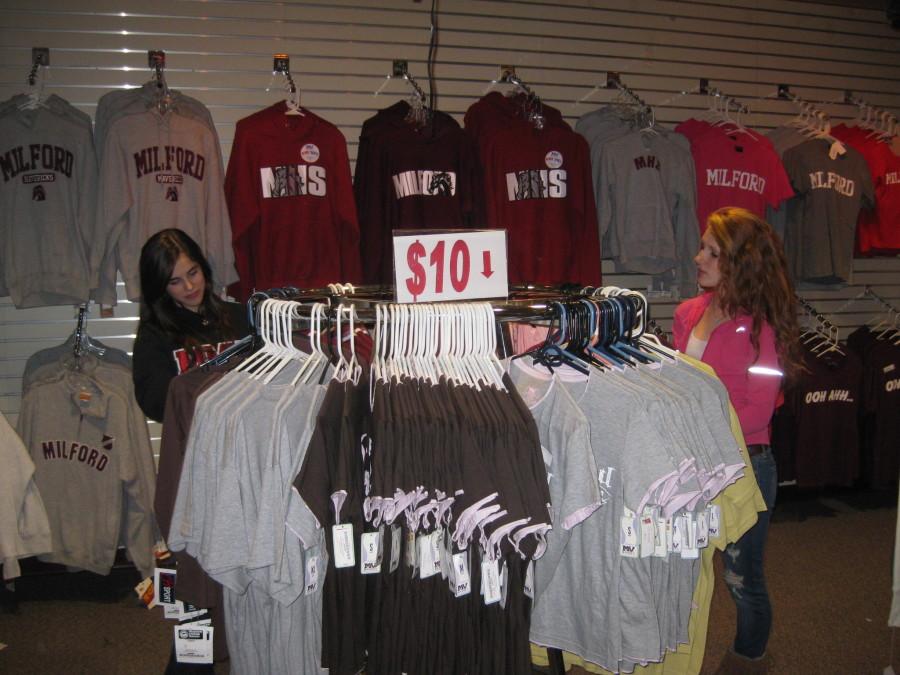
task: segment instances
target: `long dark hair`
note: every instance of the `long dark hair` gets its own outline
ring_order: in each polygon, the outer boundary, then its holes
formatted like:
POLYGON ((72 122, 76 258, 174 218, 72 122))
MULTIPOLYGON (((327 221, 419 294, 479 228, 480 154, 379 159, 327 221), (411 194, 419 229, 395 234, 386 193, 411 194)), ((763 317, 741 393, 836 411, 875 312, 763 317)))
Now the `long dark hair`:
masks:
POLYGON ((726 207, 713 212, 708 218, 707 224, 721 250, 719 261, 720 281, 716 288, 719 304, 726 315, 733 317, 740 311, 752 316, 751 343, 759 354, 759 337, 763 320, 774 329, 777 351, 782 369, 789 380, 802 372, 796 298, 790 278, 781 240, 769 224, 748 210, 736 207, 726 207))
POLYGON ((198 312, 210 330, 226 331, 229 327, 224 304, 213 291, 214 281, 210 265, 196 241, 180 229, 171 228, 159 231, 147 240, 141 250, 139 266, 142 296, 140 311, 141 326, 152 325, 165 333, 170 340, 183 346, 202 341, 202 336, 195 334, 192 328, 177 318, 178 306, 166 290, 177 260, 183 254, 200 267, 205 279, 204 296, 198 312))

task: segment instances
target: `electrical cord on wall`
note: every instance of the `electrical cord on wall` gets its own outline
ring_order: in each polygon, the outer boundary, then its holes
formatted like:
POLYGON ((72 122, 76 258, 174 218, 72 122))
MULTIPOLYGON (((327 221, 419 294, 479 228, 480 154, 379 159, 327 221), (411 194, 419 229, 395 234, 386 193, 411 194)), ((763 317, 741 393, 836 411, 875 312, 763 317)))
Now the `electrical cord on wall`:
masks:
POLYGON ((427 62, 427 73, 429 84, 429 108, 432 112, 435 110, 436 94, 436 84, 434 76, 434 64, 438 43, 438 0, 432 0, 430 14, 431 30, 427 62))

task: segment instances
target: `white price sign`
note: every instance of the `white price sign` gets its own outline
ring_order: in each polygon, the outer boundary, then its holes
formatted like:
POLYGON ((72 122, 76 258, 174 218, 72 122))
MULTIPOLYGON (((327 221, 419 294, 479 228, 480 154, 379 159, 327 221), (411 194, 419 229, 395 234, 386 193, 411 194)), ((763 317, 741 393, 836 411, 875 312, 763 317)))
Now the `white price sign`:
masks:
POLYGON ((396 295, 399 303, 412 303, 506 297, 508 293, 506 230, 475 230, 421 231, 395 230, 393 240, 396 295))

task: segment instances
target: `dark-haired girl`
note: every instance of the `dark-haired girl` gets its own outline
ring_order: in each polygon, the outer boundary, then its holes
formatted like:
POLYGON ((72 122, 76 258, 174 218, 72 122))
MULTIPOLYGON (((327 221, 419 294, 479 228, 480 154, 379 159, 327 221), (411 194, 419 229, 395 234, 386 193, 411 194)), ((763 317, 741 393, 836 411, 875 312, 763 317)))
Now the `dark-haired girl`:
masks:
POLYGON ((182 230, 166 228, 149 238, 142 248, 139 265, 142 295, 139 326, 133 352, 133 376, 137 401, 144 412, 151 419, 162 422, 169 383, 173 377, 205 361, 250 332, 244 309, 241 305, 222 301, 216 294, 210 266, 197 243, 182 230))

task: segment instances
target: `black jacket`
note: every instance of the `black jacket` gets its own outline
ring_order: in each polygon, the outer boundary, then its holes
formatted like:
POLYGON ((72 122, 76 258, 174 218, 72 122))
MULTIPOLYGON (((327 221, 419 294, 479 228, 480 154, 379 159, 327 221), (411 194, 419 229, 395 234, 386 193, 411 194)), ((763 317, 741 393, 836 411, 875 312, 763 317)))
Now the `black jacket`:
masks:
POLYGON ((140 407, 150 419, 162 422, 169 383, 177 375, 203 362, 223 349, 232 341, 242 338, 250 333, 245 306, 235 303, 224 303, 230 330, 224 331, 204 325, 203 317, 187 309, 176 308, 176 317, 179 324, 185 327, 184 335, 198 336, 202 341, 199 346, 184 348, 181 343, 172 341, 159 328, 142 322, 139 326, 133 352, 133 378, 136 398, 140 407))

